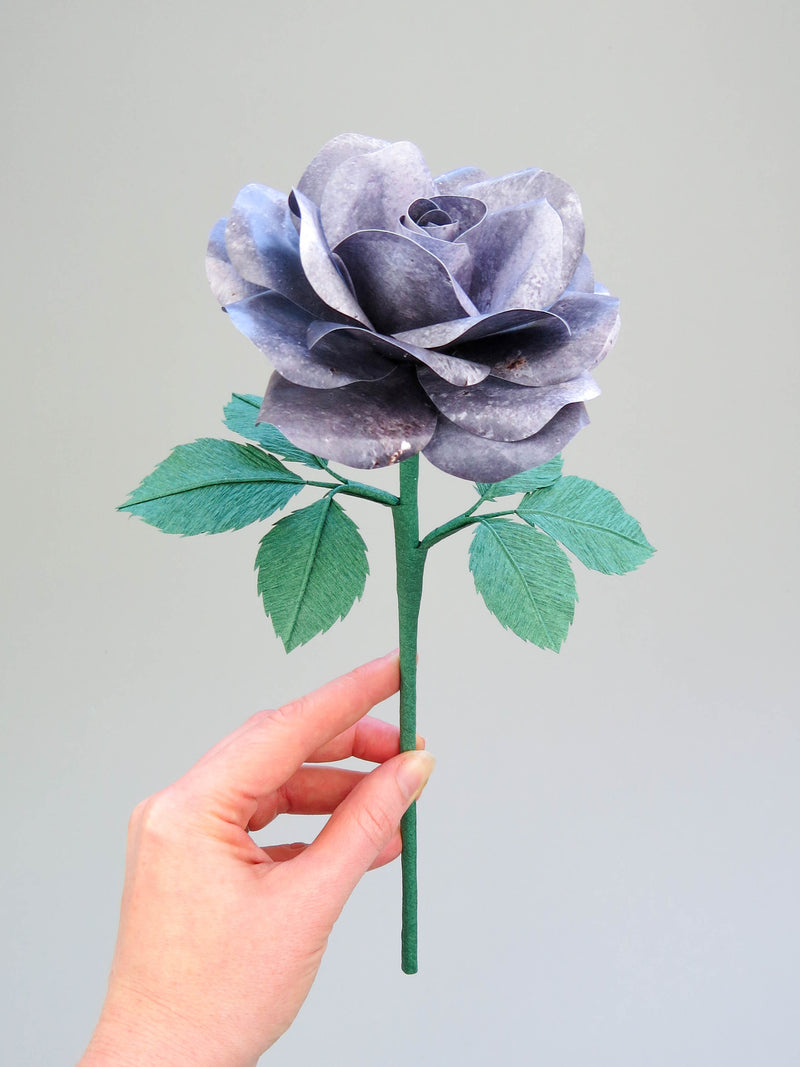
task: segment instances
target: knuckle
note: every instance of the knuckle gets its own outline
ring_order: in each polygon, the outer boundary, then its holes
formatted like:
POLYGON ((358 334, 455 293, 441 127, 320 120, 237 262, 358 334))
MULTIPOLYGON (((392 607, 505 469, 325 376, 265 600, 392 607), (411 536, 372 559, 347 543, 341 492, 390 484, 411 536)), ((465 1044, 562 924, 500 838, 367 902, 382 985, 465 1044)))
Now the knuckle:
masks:
POLYGON ((139 836, 161 838, 170 837, 180 826, 182 821, 178 799, 174 790, 167 788, 147 798, 138 804, 132 813, 130 825, 139 836))
POLYGON ((275 709, 268 709, 270 708, 260 710, 251 715, 248 721, 248 726, 260 726, 272 719, 275 714, 275 709))

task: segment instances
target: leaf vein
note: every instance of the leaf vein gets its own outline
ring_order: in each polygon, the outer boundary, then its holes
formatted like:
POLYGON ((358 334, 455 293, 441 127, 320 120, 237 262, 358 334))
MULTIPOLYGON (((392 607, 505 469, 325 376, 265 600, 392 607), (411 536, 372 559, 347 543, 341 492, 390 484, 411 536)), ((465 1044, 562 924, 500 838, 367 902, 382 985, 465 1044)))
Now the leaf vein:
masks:
POLYGON ((532 595, 524 575, 516 561, 499 535, 496 531, 492 529, 490 523, 485 523, 482 525, 488 527, 500 546, 509 562, 517 573, 521 581, 527 597, 531 604, 534 610, 548 641, 552 644, 554 640, 547 626, 540 609, 535 599, 532 595))
POLYGON ((291 643, 297 623, 304 598, 311 579, 311 574, 315 563, 322 534, 328 520, 332 498, 326 497, 311 547, 300 587, 299 594, 296 599, 292 616, 287 632, 287 643, 291 643))

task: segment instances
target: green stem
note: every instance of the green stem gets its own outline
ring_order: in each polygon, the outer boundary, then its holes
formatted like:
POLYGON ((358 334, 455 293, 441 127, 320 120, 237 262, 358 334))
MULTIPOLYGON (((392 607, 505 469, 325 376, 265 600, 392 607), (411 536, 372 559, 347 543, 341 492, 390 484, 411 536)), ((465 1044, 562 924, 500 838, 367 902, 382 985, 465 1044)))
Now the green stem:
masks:
MULTIPOLYGON (((310 480, 306 480, 306 484, 310 486, 336 490, 344 494, 374 501, 393 508, 398 502, 398 497, 375 487, 357 482, 344 481, 339 479, 340 484, 310 480)), ((337 474, 331 471, 331 475, 338 478, 337 474)))
MULTIPOLYGON (((400 500, 392 510, 395 537, 399 626, 400 685, 400 751, 414 750, 416 746, 416 678, 418 625, 426 550, 419 543, 418 480, 420 456, 416 455, 400 463, 400 500)), ((401 824, 402 846, 402 906, 401 967, 406 974, 417 973, 417 859, 416 806, 414 802, 403 817, 401 824)))
POLYGON ((437 543, 461 529, 485 519, 495 518, 515 514, 515 510, 511 509, 479 515, 473 515, 474 510, 484 501, 480 501, 467 511, 431 531, 421 543, 422 550, 426 552, 437 543))

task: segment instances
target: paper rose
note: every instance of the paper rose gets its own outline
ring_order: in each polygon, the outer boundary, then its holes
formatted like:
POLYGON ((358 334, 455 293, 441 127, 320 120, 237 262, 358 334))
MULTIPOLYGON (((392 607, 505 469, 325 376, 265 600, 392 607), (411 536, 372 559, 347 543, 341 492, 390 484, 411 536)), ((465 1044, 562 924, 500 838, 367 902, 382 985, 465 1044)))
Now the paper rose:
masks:
MULTIPOLYGON (((569 554, 591 570, 621 575, 641 565, 654 551, 639 525, 611 492, 584 478, 562 474, 561 448, 588 422, 584 403, 600 392, 589 372, 609 351, 619 328, 618 301, 596 284, 586 255, 581 207, 574 191, 552 173, 531 169, 493 179, 470 167, 433 178, 416 146, 345 133, 322 148, 289 195, 253 183, 240 190, 229 216, 213 227, 206 267, 213 291, 235 325, 269 357, 275 368, 264 396, 235 392, 224 408, 224 423, 240 440, 204 438, 176 447, 132 492, 120 508, 171 534, 221 533, 270 520, 256 553, 257 588, 274 629, 288 653, 329 629, 360 600, 369 571, 366 544, 345 506, 350 497, 374 503, 391 516, 396 559, 401 751, 415 749, 418 626, 426 561, 442 542, 469 533, 469 565, 476 591, 504 628, 544 649, 559 651, 573 621, 577 590, 569 554), (462 512, 426 532, 419 527, 420 453, 448 474, 473 481, 476 497, 462 512), (396 492, 353 479, 332 468, 331 460, 366 469, 397 464, 396 492)), ((407 974, 417 971, 416 806, 412 803, 401 821, 402 916, 401 965, 407 974)))
POLYGON ((619 330, 618 301, 595 283, 585 248, 580 200, 564 180, 536 168, 491 179, 475 168, 463 168, 434 179, 416 145, 347 133, 330 141, 313 160, 289 196, 263 185, 249 184, 239 192, 229 216, 213 227, 206 265, 212 289, 236 327, 267 355, 275 367, 258 417, 280 429, 298 447, 357 468, 380 468, 422 452, 432 464, 453 475, 485 483, 499 481, 548 461, 588 422, 584 403, 600 392, 589 371, 606 355, 619 330))

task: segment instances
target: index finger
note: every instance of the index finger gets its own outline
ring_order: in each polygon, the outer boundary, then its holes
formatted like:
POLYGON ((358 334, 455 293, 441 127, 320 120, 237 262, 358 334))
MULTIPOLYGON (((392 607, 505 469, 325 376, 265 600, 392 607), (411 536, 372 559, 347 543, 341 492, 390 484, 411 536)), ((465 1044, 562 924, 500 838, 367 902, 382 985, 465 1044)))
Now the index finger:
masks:
POLYGON ((368 663, 273 711, 261 711, 208 753, 186 776, 185 785, 199 793, 196 803, 206 808, 211 804, 221 817, 245 827, 258 800, 283 785, 311 754, 356 723, 374 706, 398 691, 400 682, 398 653, 394 652, 368 663))

